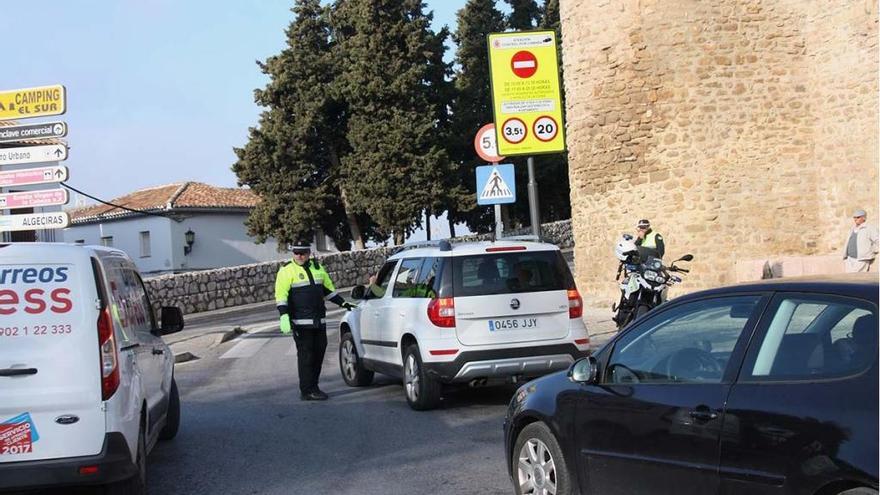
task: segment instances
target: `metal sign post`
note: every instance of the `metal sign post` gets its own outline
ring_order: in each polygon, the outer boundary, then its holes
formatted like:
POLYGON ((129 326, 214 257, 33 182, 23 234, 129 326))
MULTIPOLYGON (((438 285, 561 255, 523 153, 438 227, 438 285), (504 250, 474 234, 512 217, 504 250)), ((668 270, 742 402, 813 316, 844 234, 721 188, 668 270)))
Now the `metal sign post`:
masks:
MULTIPOLYGON (((484 160, 491 163, 496 168, 504 157, 499 155, 497 149, 497 142, 495 128, 494 124, 485 124, 477 133, 474 140, 475 152, 484 160)), ((497 202, 493 205, 495 221, 495 239, 503 237, 503 225, 501 207, 501 202, 497 202)), ((481 198, 479 173, 478 175, 477 184, 478 204, 485 204, 480 202, 481 198)))

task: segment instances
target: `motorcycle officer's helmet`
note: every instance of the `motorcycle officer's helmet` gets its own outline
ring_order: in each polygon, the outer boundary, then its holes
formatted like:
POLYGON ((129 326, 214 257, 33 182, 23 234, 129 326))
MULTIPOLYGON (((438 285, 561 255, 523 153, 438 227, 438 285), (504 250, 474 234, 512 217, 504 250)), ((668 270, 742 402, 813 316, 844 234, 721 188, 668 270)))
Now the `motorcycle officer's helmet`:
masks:
POLYGON ((623 234, 616 244, 614 251, 616 257, 621 261, 627 263, 634 263, 638 261, 639 254, 638 249, 631 234, 623 234))

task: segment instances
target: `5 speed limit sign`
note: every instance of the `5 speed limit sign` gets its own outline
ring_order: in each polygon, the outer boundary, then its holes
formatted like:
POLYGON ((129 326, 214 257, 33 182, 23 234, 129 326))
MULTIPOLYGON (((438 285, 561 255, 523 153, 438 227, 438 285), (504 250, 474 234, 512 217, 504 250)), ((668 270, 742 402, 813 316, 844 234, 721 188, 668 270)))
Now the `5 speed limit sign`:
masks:
POLYGON ((494 124, 490 124, 483 125, 477 133, 474 140, 474 145, 476 153, 484 160, 491 163, 497 163, 505 158, 498 155, 497 148, 497 144, 494 124))
POLYGON ((548 142, 552 140, 556 137, 558 130, 558 125, 552 117, 548 116, 541 116, 533 122, 533 131, 536 138, 543 142, 548 142))
POLYGON ((520 119, 515 117, 506 120, 502 126, 502 136, 504 140, 512 144, 516 144, 521 142, 527 137, 527 128, 524 122, 520 119))

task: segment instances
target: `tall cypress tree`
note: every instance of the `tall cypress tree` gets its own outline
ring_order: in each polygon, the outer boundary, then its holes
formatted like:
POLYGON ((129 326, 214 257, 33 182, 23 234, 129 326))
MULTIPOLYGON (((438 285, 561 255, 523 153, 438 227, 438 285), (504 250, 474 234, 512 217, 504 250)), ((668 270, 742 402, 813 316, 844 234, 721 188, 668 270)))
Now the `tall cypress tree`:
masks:
POLYGON ((449 141, 450 154, 459 167, 456 178, 466 191, 465 201, 457 208, 450 211, 450 221, 465 222, 472 231, 489 231, 493 223, 492 208, 476 206, 475 167, 484 164, 476 155, 472 143, 476 132, 484 125, 493 121, 487 46, 487 37, 489 33, 505 31, 504 15, 496 8, 495 0, 470 0, 457 14, 457 27, 452 39, 457 44, 456 61, 458 69, 455 75, 455 96, 452 102, 452 125, 454 139, 449 141))
POLYGON ((278 55, 270 57, 263 63, 258 63, 262 71, 271 78, 265 89, 255 91, 255 102, 267 109, 261 115, 258 127, 250 129, 249 141, 243 148, 235 149, 238 160, 232 167, 240 185, 248 185, 262 198, 246 222, 250 233, 262 241, 271 236, 283 244, 321 228, 341 247, 346 248, 352 239, 363 245, 358 228, 346 228, 346 212, 340 200, 338 173, 330 157, 345 149, 344 126, 340 127, 339 105, 331 98, 326 89, 334 74, 330 51, 329 27, 319 0, 297 0, 294 8, 295 18, 287 30, 287 47, 278 55))
POLYGON ((351 151, 341 159, 342 184, 347 193, 347 199, 354 211, 366 214, 376 222, 379 233, 394 236, 395 242, 401 242, 421 221, 424 209, 439 203, 439 187, 451 164, 441 144, 438 117, 443 112, 437 106, 438 59, 442 62, 443 44, 430 29, 431 15, 424 13, 422 2, 410 0, 345 0, 334 5, 332 22, 337 41, 334 48, 341 71, 334 84, 347 105, 348 119, 347 136, 351 151))

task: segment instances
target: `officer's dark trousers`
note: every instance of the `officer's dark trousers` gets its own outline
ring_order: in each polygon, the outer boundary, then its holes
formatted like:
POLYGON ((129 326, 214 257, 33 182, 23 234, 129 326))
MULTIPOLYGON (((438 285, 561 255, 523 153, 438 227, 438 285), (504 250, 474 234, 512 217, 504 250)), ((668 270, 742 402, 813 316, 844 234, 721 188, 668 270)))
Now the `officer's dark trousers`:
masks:
POLYGON ((319 378, 327 344, 327 338, 326 325, 322 325, 318 328, 294 328, 294 335, 297 351, 299 382, 301 393, 305 394, 317 391, 319 378))

